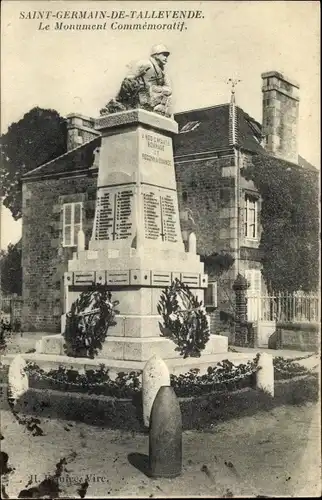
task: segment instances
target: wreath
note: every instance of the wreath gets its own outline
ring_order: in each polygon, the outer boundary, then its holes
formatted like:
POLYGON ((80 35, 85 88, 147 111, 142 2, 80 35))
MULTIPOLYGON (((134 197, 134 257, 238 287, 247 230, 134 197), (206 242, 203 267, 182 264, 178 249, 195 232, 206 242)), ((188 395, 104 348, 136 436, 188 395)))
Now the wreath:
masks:
POLYGON ((65 340, 64 349, 67 355, 77 357, 87 357, 94 358, 102 348, 107 335, 108 327, 116 325, 115 317, 118 312, 115 308, 119 302, 117 301, 112 301, 112 293, 103 285, 97 284, 86 291, 82 292, 77 300, 72 304, 70 312, 66 316, 66 327, 63 336, 65 340))
POLYGON ((157 308, 158 312, 163 320, 163 325, 159 323, 162 335, 169 338, 174 341, 177 346, 176 349, 184 358, 191 357, 200 357, 201 351, 205 348, 210 336, 209 326, 205 308, 202 303, 192 293, 187 285, 176 279, 173 283, 162 292, 157 308))

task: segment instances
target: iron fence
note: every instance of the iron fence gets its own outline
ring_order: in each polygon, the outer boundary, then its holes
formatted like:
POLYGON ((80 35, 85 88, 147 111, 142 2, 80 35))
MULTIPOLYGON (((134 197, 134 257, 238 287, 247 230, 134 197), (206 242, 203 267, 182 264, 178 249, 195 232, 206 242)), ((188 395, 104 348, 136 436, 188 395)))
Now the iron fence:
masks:
POLYGON ((254 295, 247 298, 248 321, 272 321, 298 323, 303 323, 320 322, 320 307, 318 294, 310 293, 294 292, 296 293, 280 293, 272 295, 254 295))

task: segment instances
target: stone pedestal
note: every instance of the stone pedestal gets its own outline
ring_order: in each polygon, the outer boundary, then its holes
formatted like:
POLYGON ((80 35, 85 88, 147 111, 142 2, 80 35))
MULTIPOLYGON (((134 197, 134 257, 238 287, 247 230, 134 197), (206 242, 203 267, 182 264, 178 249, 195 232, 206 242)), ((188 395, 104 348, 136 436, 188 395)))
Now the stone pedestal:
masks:
POLYGON ((235 291, 236 297, 235 304, 236 302, 235 327, 235 345, 245 346, 248 340, 247 313, 247 301, 246 292, 249 285, 246 279, 239 273, 233 285, 233 290, 235 291))
MULTIPOLYGON (((158 315, 157 308, 161 293, 176 277, 188 285, 199 299, 203 300, 204 290, 208 285, 203 265, 192 244, 189 252, 185 252, 180 226, 172 143, 172 136, 177 133, 177 123, 171 119, 140 109, 103 116, 96 121, 96 128, 102 133, 102 143, 100 151, 96 208, 92 237, 87 251, 81 244, 68 264, 68 272, 64 274, 65 313, 69 311, 71 304, 85 288, 94 283, 107 284, 112 293, 112 300, 118 300, 120 315, 116 317, 117 325, 108 331, 108 336, 101 354, 101 358, 134 361, 146 361, 155 355, 165 358, 180 357, 172 341, 160 336, 159 323, 161 319, 158 315)), ((224 341, 218 352, 218 336, 211 336, 206 354, 228 351, 224 341)))

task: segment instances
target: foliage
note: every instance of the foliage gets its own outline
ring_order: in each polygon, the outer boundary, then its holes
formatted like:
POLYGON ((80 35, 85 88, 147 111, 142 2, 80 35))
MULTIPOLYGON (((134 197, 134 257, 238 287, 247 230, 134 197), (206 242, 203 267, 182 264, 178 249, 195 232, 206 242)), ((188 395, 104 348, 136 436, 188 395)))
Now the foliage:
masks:
POLYGON ((234 365, 230 360, 224 360, 213 367, 208 367, 207 373, 203 375, 199 375, 200 369, 192 369, 188 372, 179 376, 171 375, 171 383, 178 397, 189 397, 210 394, 217 391, 228 390, 233 391, 243 387, 252 385, 252 379, 257 370, 259 355, 257 354, 253 361, 249 361, 245 364, 234 365))
POLYGON ((161 316, 164 324, 160 324, 160 329, 163 335, 172 339, 177 345, 176 349, 184 358, 191 357, 200 357, 201 351, 205 348, 210 336, 209 327, 205 309, 201 302, 192 293, 187 285, 176 279, 173 283, 162 292, 157 308, 158 312, 161 316))
MULTIPOLYGON (((44 382, 46 388, 49 384, 53 389, 64 391, 104 395, 119 399, 126 398, 132 398, 140 393, 142 388, 140 372, 118 373, 115 379, 110 379, 109 370, 102 363, 97 370, 87 370, 83 373, 61 366, 57 369, 46 372, 33 362, 29 362, 26 368, 28 374, 35 377, 44 382)), ((171 384, 178 398, 189 398, 209 395, 222 392, 233 392, 240 389, 254 386, 254 378, 258 369, 259 354, 245 364, 234 365, 230 360, 224 360, 213 366, 209 366, 206 373, 200 376, 200 369, 192 369, 183 374, 170 376, 171 384)), ((282 357, 273 357, 274 369, 274 380, 280 380, 293 379, 299 377, 311 375, 311 372, 293 360, 286 359, 282 357)), ((32 379, 29 386, 33 386, 32 379)))
POLYGON ((12 215, 16 220, 21 217, 22 205, 22 184, 21 179, 22 175, 47 162, 63 154, 67 151, 66 121, 54 110, 35 107, 25 114, 22 119, 10 125, 7 132, 1 136, 0 147, 0 154, 1 158, 0 165, 0 183, 1 187, 0 196, 4 197, 4 205, 11 210, 12 215))
POLYGON ((274 375, 274 380, 279 380, 288 379, 296 377, 310 374, 310 371, 308 370, 300 364, 293 361, 293 359, 286 359, 280 356, 276 357, 273 357, 274 375))
POLYGON ((22 292, 22 277, 21 254, 21 246, 20 241, 17 245, 9 244, 7 250, 3 252, 0 258, 1 289, 4 295, 9 295, 16 294, 21 296, 22 292))
POLYGON ((258 155, 253 158, 253 162, 242 173, 247 180, 252 180, 262 199, 260 222, 263 229, 260 244, 260 250, 262 255, 263 277, 272 291, 286 291, 291 292, 299 290, 308 291, 317 289, 319 281, 319 196, 318 173, 311 170, 301 168, 271 156, 258 155))
MULTIPOLYGON (((37 377, 47 385, 57 389, 72 392, 85 392, 89 394, 101 394, 117 398, 131 398, 142 390, 140 372, 118 373, 115 379, 110 379, 109 369, 102 365, 96 370, 87 370, 83 373, 61 366, 57 369, 46 372, 34 363, 29 361, 26 370, 29 375, 37 377)), ((234 365, 229 360, 224 360, 213 367, 208 367, 206 375, 199 375, 199 369, 192 369, 188 372, 179 376, 171 375, 171 385, 178 397, 188 397, 211 394, 211 393, 224 390, 233 391, 242 387, 249 387, 252 383, 252 378, 257 370, 258 354, 253 361, 249 361, 245 364, 234 365)))
POLYGON ((209 255, 200 256, 200 260, 204 263, 205 271, 209 276, 218 278, 221 275, 226 271, 228 271, 232 266, 234 262, 234 258, 228 253, 222 252, 220 253, 214 252, 209 255))
POLYGON ((93 358, 102 348, 107 335, 108 327, 116 325, 115 316, 118 312, 115 308, 119 302, 111 300, 112 296, 110 292, 105 285, 97 284, 80 294, 79 298, 72 304, 70 312, 66 316, 66 327, 63 336, 65 340, 64 348, 67 355, 77 357, 88 357, 93 358))
POLYGON ((31 376, 35 375, 46 381, 51 381, 54 386, 61 390, 83 392, 90 394, 102 394, 117 398, 131 398, 141 390, 140 373, 133 371, 127 373, 119 372, 115 379, 110 379, 109 370, 102 363, 97 370, 87 370, 83 373, 61 366, 57 369, 46 372, 34 363, 30 362, 27 366, 26 370, 31 376))
POLYGON ((7 341, 10 336, 12 333, 12 328, 11 323, 4 319, 5 318, 0 318, 0 352, 2 352, 6 349, 7 345, 7 341))

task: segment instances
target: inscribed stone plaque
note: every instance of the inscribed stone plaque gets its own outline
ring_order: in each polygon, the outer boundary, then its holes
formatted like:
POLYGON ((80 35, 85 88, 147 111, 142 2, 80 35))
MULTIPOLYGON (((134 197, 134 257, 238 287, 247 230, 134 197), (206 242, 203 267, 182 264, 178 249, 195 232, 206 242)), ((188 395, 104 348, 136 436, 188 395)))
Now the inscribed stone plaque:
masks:
POLYGON ((167 188, 176 189, 172 142, 171 138, 155 132, 141 129, 139 137, 140 149, 140 159, 141 181, 144 182, 167 188))
POLYGON ((97 210, 95 232, 95 240, 107 240, 111 241, 120 240, 125 240, 133 237, 133 203, 134 185, 128 185, 116 188, 103 188, 99 190, 97 202, 97 210))
POLYGON ((152 190, 149 192, 143 193, 144 220, 145 234, 145 238, 149 239, 156 240, 160 239, 161 228, 160 205, 160 199, 152 190))
POLYGON ((142 198, 144 218, 144 233, 145 239, 149 241, 150 245, 154 241, 160 243, 176 243, 181 242, 181 233, 179 219, 177 196, 176 192, 168 189, 164 189, 157 187, 142 184, 142 198))
POLYGON ((173 195, 167 194, 160 197, 161 205, 162 226, 163 230, 163 241, 178 242, 178 226, 177 222, 178 216, 173 195))

